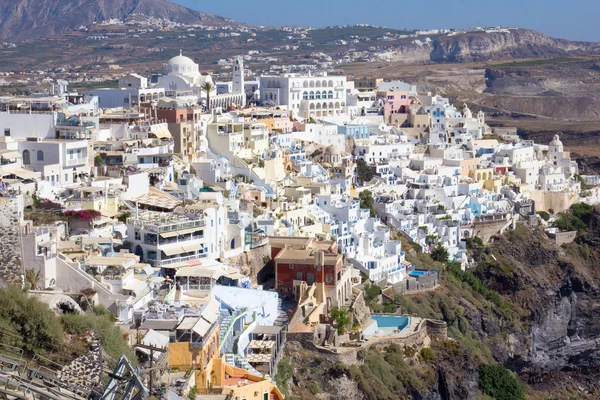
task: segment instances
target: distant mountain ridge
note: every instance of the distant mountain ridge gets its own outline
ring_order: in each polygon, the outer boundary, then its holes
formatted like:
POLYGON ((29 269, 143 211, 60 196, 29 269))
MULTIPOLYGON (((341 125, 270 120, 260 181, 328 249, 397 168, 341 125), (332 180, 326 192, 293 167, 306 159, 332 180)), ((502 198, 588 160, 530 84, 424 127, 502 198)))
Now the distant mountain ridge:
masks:
POLYGON ((400 45, 397 49, 398 53, 394 60, 409 63, 431 62, 440 63, 484 62, 491 60, 508 60, 528 58, 542 58, 597 54, 600 54, 600 43, 590 42, 580 42, 551 38, 539 32, 527 29, 512 29, 502 32, 470 32, 436 38, 427 42, 417 43, 413 42, 400 45))
POLYGON ((211 26, 240 25, 233 20, 206 13, 199 12, 164 0, 0 0, 0 40, 7 40, 16 41, 50 36, 54 34, 66 33, 80 26, 111 19, 122 19, 133 14, 141 14, 183 23, 213 25, 211 26))

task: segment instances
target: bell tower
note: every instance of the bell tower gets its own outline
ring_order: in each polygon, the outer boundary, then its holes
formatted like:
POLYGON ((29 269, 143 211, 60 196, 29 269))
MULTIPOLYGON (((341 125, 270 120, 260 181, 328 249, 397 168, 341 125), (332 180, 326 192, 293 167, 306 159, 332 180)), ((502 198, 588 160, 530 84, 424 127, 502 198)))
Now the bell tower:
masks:
POLYGON ((235 94, 244 94, 244 104, 246 98, 245 94, 244 83, 244 68, 243 57, 239 56, 233 57, 232 76, 232 92, 235 94))

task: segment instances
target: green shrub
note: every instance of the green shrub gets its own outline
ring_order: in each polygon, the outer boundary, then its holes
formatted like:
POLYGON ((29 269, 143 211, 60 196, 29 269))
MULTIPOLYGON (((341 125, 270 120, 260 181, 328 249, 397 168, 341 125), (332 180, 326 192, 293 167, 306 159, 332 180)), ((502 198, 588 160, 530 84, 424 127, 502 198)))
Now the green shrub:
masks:
POLYGON ((25 293, 16 285, 11 285, 0 290, 0 319, 4 328, 10 331, 3 336, 10 335, 15 337, 10 343, 17 344, 21 344, 26 351, 37 354, 45 354, 58 346, 62 343, 63 332, 59 324, 53 311, 51 311, 47 305, 43 303, 35 297, 30 297, 25 293))
POLYGON ((431 362, 434 361, 436 357, 434 351, 430 348, 422 348, 420 352, 420 357, 423 361, 427 362, 431 362))
POLYGON ((61 318, 65 331, 71 334, 80 334, 86 331, 92 331, 97 334, 100 341, 101 346, 107 354, 113 361, 117 361, 121 355, 125 355, 130 361, 135 364, 136 360, 132 351, 125 340, 122 332, 120 328, 116 326, 109 316, 96 316, 92 314, 72 314, 70 315, 63 315, 61 318))
POLYGON ((544 211, 538 211, 537 214, 538 215, 545 221, 548 221, 550 218, 550 214, 548 212, 544 211))
POLYGON ((554 222, 554 226, 558 228, 562 231, 584 231, 586 228, 586 224, 577 216, 573 214, 560 213, 558 219, 554 222))
POLYGON ((282 392, 286 396, 284 397, 289 397, 289 391, 288 382, 292 379, 293 375, 293 370, 290 359, 284 356, 280 361, 277 368, 277 372, 275 375, 275 379, 277 386, 282 392))
POLYGON ((315 381, 309 381, 307 385, 307 388, 310 393, 314 395, 315 395, 322 392, 322 390, 319 384, 315 381))
POLYGON ((482 364, 479 368, 479 387, 485 394, 499 400, 524 400, 525 398, 524 389, 522 383, 507 369, 499 365, 490 365, 482 364))

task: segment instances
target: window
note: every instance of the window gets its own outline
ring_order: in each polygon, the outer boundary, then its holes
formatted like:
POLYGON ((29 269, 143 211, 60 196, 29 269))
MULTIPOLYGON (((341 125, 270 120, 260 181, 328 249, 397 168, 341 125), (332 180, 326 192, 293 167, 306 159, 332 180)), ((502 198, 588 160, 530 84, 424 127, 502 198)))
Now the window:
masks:
POLYGON ((28 165, 31 163, 30 160, 30 151, 28 150, 24 150, 22 154, 22 158, 24 160, 22 161, 24 165, 28 165))
POLYGON ((303 276, 301 272, 297 273, 297 280, 302 280, 303 276))
POLYGON ((11 130, 9 128, 5 128, 4 131, 4 136, 6 137, 10 137, 11 135, 11 130))
POLYGON ((37 153, 37 161, 44 161, 44 154, 42 150, 38 150, 37 153))
POLYGON ((129 104, 129 98, 124 98, 124 104, 129 104))
POLYGON ((68 182, 68 174, 65 174, 65 179, 64 177, 65 182, 68 182))
POLYGON ((289 268, 292 269, 294 268, 294 264, 289 264, 289 268))
POLYGON ((135 230, 134 237, 135 235, 135 240, 141 240, 141 235, 139 230, 135 230))
POLYGON ((330 283, 331 282, 333 281, 333 276, 330 274, 326 274, 326 282, 330 283))

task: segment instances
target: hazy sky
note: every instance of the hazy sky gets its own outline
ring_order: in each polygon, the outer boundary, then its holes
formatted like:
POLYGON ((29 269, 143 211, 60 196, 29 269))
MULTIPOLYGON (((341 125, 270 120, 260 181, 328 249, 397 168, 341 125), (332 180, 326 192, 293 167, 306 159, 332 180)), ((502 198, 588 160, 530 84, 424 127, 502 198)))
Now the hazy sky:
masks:
POLYGON ((393 28, 462 28, 478 26, 493 26, 498 25, 533 29, 554 37, 575 40, 600 41, 600 25, 597 20, 600 15, 600 0, 504 0, 500 1, 478 0, 430 0, 426 1, 378 0, 365 1, 353 0, 198 0, 169 0, 197 10, 232 18, 238 21, 256 25, 289 25, 293 24, 317 27, 321 26, 365 23, 393 28))

